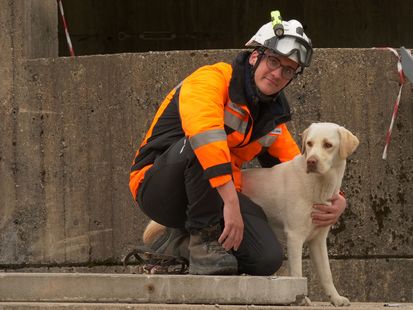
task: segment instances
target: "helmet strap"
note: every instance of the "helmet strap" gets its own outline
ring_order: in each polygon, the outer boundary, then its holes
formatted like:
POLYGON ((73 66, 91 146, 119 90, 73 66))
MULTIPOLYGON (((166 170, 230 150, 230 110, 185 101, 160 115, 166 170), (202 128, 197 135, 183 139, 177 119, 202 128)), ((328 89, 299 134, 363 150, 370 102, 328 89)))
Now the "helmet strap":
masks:
POLYGON ((255 72, 259 65, 264 55, 266 48, 261 46, 253 50, 256 51, 257 51, 258 55, 257 57, 257 61, 255 63, 252 67, 251 72, 252 73, 251 75, 253 82, 254 86, 255 85, 254 78, 255 72))

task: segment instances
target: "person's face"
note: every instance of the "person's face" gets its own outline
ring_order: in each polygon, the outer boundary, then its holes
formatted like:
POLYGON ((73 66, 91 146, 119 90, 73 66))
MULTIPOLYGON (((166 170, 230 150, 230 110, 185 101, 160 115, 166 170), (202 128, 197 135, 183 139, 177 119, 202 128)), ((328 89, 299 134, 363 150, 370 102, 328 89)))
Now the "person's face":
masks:
MULTIPOLYGON (((277 93, 285 87, 292 78, 287 78, 292 74, 287 74, 293 72, 295 73, 298 67, 297 63, 287 57, 275 54, 269 50, 266 50, 255 72, 254 79, 256 85, 261 92, 266 95, 273 95, 277 93)), ((257 51, 255 51, 250 55, 249 62, 251 65, 255 65, 259 55, 257 51)))

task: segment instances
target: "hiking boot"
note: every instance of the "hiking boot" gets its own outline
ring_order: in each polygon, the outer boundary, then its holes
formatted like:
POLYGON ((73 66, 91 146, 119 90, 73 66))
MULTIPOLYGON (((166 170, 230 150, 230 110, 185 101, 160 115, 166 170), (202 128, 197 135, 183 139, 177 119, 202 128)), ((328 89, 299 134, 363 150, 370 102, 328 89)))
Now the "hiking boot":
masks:
POLYGON ((229 253, 219 244, 218 239, 221 233, 220 224, 194 232, 191 232, 189 244, 189 274, 214 275, 220 275, 237 274, 238 268, 237 258, 229 253))
POLYGON ((184 258, 189 261, 189 252, 188 248, 189 240, 189 233, 184 230, 176 228, 171 228, 167 227, 164 233, 160 236, 151 244, 149 246, 150 250, 158 254, 162 254, 172 256, 184 258))

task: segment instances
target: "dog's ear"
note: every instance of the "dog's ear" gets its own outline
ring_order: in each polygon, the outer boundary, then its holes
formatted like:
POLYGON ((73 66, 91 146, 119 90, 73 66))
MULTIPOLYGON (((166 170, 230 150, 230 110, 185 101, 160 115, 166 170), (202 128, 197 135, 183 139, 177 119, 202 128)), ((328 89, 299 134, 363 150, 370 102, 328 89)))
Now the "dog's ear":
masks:
POLYGON ((343 127, 339 127, 338 131, 340 136, 340 158, 345 159, 355 151, 359 144, 359 141, 357 137, 350 132, 350 131, 343 127))
POLYGON ((305 129, 301 135, 302 141, 302 146, 301 153, 304 154, 305 154, 306 148, 306 144, 307 136, 309 129, 308 127, 307 129, 305 129))

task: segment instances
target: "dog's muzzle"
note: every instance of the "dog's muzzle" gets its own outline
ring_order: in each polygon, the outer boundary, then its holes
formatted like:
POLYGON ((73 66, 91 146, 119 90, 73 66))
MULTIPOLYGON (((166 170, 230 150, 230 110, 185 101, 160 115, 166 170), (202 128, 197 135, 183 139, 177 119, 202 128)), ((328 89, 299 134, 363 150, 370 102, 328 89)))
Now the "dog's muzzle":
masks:
POLYGON ((317 163, 318 163, 317 159, 313 158, 308 158, 307 161, 307 173, 317 172, 317 163))

